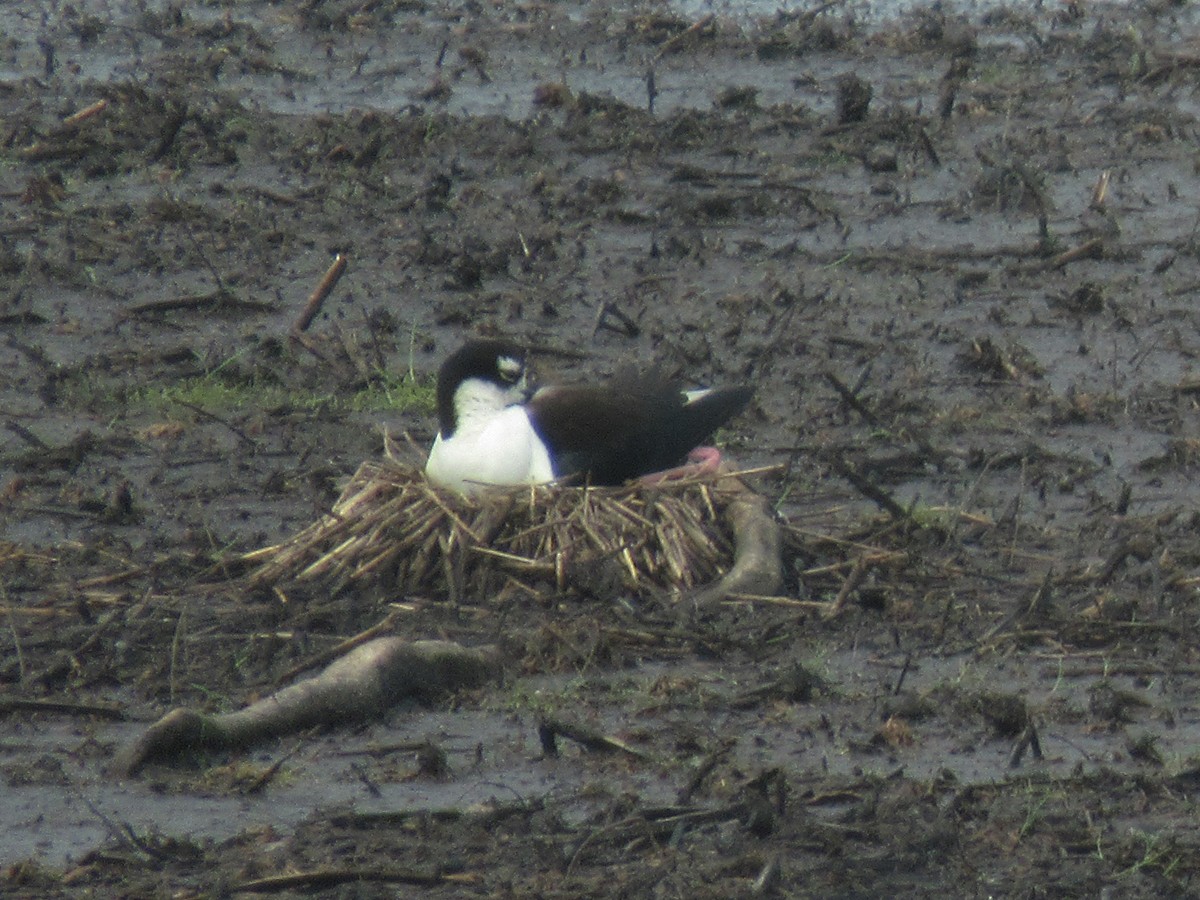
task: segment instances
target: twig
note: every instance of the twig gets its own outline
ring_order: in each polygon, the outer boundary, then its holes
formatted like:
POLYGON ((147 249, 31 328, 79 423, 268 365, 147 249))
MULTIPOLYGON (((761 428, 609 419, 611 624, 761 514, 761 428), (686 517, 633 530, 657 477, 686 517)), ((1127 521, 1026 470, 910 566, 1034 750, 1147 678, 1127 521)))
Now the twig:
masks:
POLYGON ((124 711, 115 707, 61 701, 39 700, 0 696, 0 714, 16 711, 34 711, 64 713, 79 715, 95 716, 116 721, 122 721, 126 719, 124 711))
POLYGON ((348 257, 342 253, 338 253, 320 281, 309 297, 300 314, 290 328, 293 335, 306 331, 321 308, 324 302, 344 273, 348 263, 348 257))
POLYGON ((188 119, 188 106, 185 101, 174 106, 163 123, 158 144, 150 155, 150 161, 156 162, 164 157, 174 144, 183 125, 188 119))
POLYGON ((868 424, 875 428, 882 427, 872 411, 861 401, 857 395, 859 388, 853 390, 848 387, 832 372, 826 370, 824 377, 839 395, 846 404, 859 413, 868 424))
POLYGON ((425 484, 427 495, 451 520, 477 544, 483 543, 479 537, 446 503, 436 490, 425 484))
POLYGON ((291 341, 298 344, 323 364, 329 364, 331 361, 326 355, 310 337, 305 334, 292 331, 288 334, 291 341))
POLYGON ((857 560, 853 568, 847 576, 838 594, 823 615, 826 620, 831 619, 839 615, 843 610, 850 595, 861 583, 869 569, 865 554, 857 560))
POLYGON ((616 305, 609 301, 602 301, 598 306, 593 325, 593 336, 603 328, 631 338, 637 337, 640 333, 640 329, 635 321, 616 305), (609 318, 616 319, 619 324, 615 326, 610 323, 609 318))
POLYGON ((72 127, 98 115, 106 109, 108 105, 108 99, 102 99, 90 105, 65 118, 61 125, 65 127, 72 127))
POLYGON ((777 893, 781 878, 781 856, 777 852, 765 863, 759 874, 752 883, 750 892, 752 896, 772 896, 777 893))
POLYGON ((94 577, 74 582, 74 586, 79 590, 111 586, 129 581, 147 574, 152 570, 147 566, 137 566, 117 573, 94 577))
POLYGON ((261 773, 241 792, 246 795, 253 795, 261 792, 279 772, 287 761, 295 755, 299 748, 298 744, 275 761, 261 773))
POLYGON ((124 316, 136 316, 181 310, 211 311, 232 310, 243 310, 249 312, 275 312, 274 305, 264 302, 239 299, 222 288, 206 294, 144 302, 128 308, 123 311, 124 316))
POLYGON ((715 20, 715 14, 708 14, 681 32, 675 35, 663 43, 659 50, 652 59, 652 64, 658 62, 667 52, 672 52, 685 40, 690 36, 700 32, 715 20))
POLYGON ((832 0, 832 2, 827 2, 812 9, 801 12, 794 12, 781 9, 776 14, 776 19, 781 22, 798 24, 803 27, 810 25, 818 16, 829 10, 845 4, 846 0, 832 0))
POLYGON ((727 738, 702 761, 700 765, 684 787, 677 796, 677 802, 681 804, 688 803, 706 778, 737 744, 736 738, 727 738))
POLYGON ((189 409, 201 416, 222 425, 249 447, 257 449, 260 443, 245 433, 245 431, 231 422, 191 402, 176 398, 174 402, 181 406, 189 409))
POLYGON ((1090 206, 1094 209, 1102 209, 1105 205, 1107 200, 1111 177, 1110 170, 1105 170, 1100 173, 1094 186, 1090 206))
POLYGON ((177 689, 177 676, 179 664, 179 655, 186 623, 189 601, 185 598, 182 603, 171 643, 168 674, 169 698, 172 704, 176 703, 177 689))
POLYGON ((887 493, 860 474, 840 459, 832 459, 831 463, 833 468, 857 490, 867 498, 882 508, 897 521, 910 521, 911 517, 906 509, 887 493))
POLYGON ((548 574, 554 572, 554 565, 550 563, 482 546, 472 546, 468 548, 473 552, 508 562, 527 570, 540 572, 548 574))
POLYGON ((746 815, 748 806, 744 803, 734 803, 721 809, 685 811, 655 819, 645 815, 636 816, 593 831, 581 842, 566 869, 566 876, 571 876, 582 858, 584 850, 606 839, 613 842, 627 842, 639 836, 662 839, 693 826, 739 819, 746 815))
POLYGON ((166 854, 139 837, 132 826, 128 822, 115 820, 103 812, 88 796, 79 795, 92 814, 109 830, 111 836, 125 846, 140 852, 152 859, 162 860, 166 858, 166 854))
POLYGON ((589 750, 596 752, 619 752, 640 760, 646 758, 644 754, 621 741, 579 724, 566 722, 556 718, 542 717, 538 726, 539 739, 547 756, 557 756, 556 736, 560 735, 574 741, 589 750))
POLYGON ((1028 465, 1028 456, 1021 456, 1020 479, 1011 504, 1011 532, 1009 540, 1006 565, 1011 566, 1018 550, 1018 539, 1021 529, 1021 517, 1022 499, 1024 495, 1027 483, 1028 465))
POLYGON ((274 686, 278 687, 295 680, 298 676, 311 669, 324 666, 333 660, 344 655, 359 645, 391 631, 399 618, 399 612, 392 611, 375 625, 343 641, 326 651, 295 666, 276 679, 274 686))
MULTIPOLYGON (((70 610, 50 607, 28 607, 5 605, 0 605, 0 612, 11 617, 17 615, 36 618, 53 618, 61 616, 69 616, 77 614, 70 610)), ((4 595, 0 593, 0 600, 4 595)))
POLYGON ((392 883, 420 886, 435 886, 445 884, 474 884, 478 877, 468 873, 440 874, 425 874, 410 870, 385 869, 326 868, 304 872, 253 879, 231 886, 229 892, 272 893, 299 888, 323 888, 359 882, 392 883))
POLYGON ((911 668, 913 656, 911 651, 906 655, 895 685, 892 691, 892 696, 899 696, 906 678, 911 668))
POLYGON ((802 600, 786 596, 744 594, 734 593, 729 595, 724 599, 723 603, 732 605, 736 604, 749 605, 757 604, 825 610, 829 608, 829 601, 818 601, 802 600))
MULTIPOLYGON (((833 372, 827 371, 823 375, 846 404, 860 414, 866 422, 874 428, 883 428, 882 424, 875 415, 862 401, 858 395, 862 390, 871 369, 868 365, 853 388, 847 387, 833 372)), ((910 435, 913 441, 926 458, 940 469, 947 455, 933 447, 920 435, 914 433, 910 435)))
POLYGON ((988 630, 976 644, 976 648, 984 647, 996 641, 1022 618, 1037 611, 1044 603, 1049 595, 1054 583, 1054 571, 1052 567, 1047 572, 1028 602, 1022 605, 1018 605, 1006 616, 988 630))
POLYGON ((1094 237, 1054 257, 1046 263, 1046 268, 1062 268, 1071 263, 1086 258, 1099 258, 1103 256, 1103 249, 1104 239, 1100 237, 1094 237))
POLYGON ((47 443, 29 429, 20 423, 10 419, 5 422, 5 427, 37 450, 48 451, 52 449, 47 443))
POLYGON ((1019 766, 1027 748, 1031 750, 1034 758, 1038 760, 1044 759, 1036 725, 1030 722, 1025 728, 1014 745, 1009 756, 1009 768, 1015 768, 1019 766))

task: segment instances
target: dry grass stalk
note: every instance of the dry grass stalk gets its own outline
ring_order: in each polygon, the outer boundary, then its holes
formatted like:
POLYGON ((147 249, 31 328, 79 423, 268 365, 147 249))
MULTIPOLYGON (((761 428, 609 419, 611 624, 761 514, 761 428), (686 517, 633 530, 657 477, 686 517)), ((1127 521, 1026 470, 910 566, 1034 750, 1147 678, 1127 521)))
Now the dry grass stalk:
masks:
POLYGON ((457 600, 516 590, 538 597, 548 592, 589 592, 584 586, 602 569, 616 573, 625 589, 638 594, 697 587, 719 577, 732 564, 733 546, 721 515, 730 497, 720 478, 667 483, 653 487, 597 488, 542 486, 497 490, 478 498, 464 498, 429 485, 420 469, 395 460, 380 460, 362 464, 330 513, 286 542, 247 554, 242 561, 255 564, 248 580, 259 588, 303 581, 334 591, 350 586, 380 585, 391 593, 432 595, 457 600))

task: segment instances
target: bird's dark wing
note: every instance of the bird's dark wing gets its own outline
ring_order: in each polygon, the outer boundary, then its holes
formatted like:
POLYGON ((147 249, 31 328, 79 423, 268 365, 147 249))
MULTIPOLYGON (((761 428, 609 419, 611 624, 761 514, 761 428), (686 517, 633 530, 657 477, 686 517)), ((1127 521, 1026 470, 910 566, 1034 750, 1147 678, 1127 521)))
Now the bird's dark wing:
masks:
POLYGON ((563 477, 591 473, 595 467, 617 451, 630 431, 644 430, 647 426, 645 409, 631 409, 628 396, 624 391, 586 386, 558 386, 544 389, 535 394, 528 407, 532 423, 551 453, 556 476, 563 477))
POLYGON ((753 394, 748 387, 716 388, 689 402, 678 385, 649 375, 640 379, 624 378, 604 387, 580 386, 550 388, 537 393, 528 408, 534 426, 551 451, 557 476, 582 475, 597 485, 619 484, 627 480, 676 465, 688 452, 705 441, 715 430, 743 409, 753 394))

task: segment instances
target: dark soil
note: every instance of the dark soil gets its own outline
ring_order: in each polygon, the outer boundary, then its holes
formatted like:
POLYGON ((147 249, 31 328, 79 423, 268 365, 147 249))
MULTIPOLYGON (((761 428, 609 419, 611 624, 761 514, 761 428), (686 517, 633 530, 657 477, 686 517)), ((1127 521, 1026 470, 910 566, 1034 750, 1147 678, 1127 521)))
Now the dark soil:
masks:
POLYGON ((0 622, 1 892, 12 896, 210 896, 251 889, 300 896, 443 896, 1182 897, 1196 894, 1200 863, 1198 425, 1197 11, 1180 3, 1015 5, 966 18, 928 10, 868 27, 841 5, 755 20, 681 15, 660 4, 352 2, 117 4, 89 0, 0 7, 0 622), (429 411, 357 412, 343 400, 393 372, 426 378, 467 333, 504 333, 531 345, 544 377, 600 376, 635 358, 707 383, 754 381, 757 399, 724 439, 742 465, 780 467, 757 482, 788 521, 788 583, 781 597, 740 599, 695 619, 670 599, 511 593, 503 599, 246 589, 236 557, 294 534, 327 511, 358 462, 380 455, 382 426, 429 444, 429 411), (190 758, 124 779, 111 769, 119 750, 173 706, 228 712, 271 692, 296 669, 385 618, 391 634, 514 648, 508 680, 432 707, 402 706, 371 727, 285 738, 244 753, 190 758), (229 407, 163 399, 192 378, 272 399, 229 407), (338 252, 349 264, 309 330, 289 336, 306 299, 338 252))

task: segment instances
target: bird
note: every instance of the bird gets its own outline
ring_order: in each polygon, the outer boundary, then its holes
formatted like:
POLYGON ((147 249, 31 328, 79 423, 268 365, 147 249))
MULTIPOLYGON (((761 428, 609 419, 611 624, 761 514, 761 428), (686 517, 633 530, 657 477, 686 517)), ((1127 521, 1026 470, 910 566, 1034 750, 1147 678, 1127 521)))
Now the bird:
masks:
POLYGON ((640 478, 651 480, 673 473, 665 472, 687 458, 693 463, 693 471, 715 470, 721 459, 715 448, 699 447, 715 430, 744 409, 754 393, 747 385, 689 391, 656 371, 623 373, 606 384, 550 385, 534 391, 529 386, 526 354, 513 342, 501 339, 470 339, 443 361, 438 373, 436 395, 439 428, 424 470, 429 481, 469 495, 486 485, 516 485, 561 482, 609 486, 640 478))

